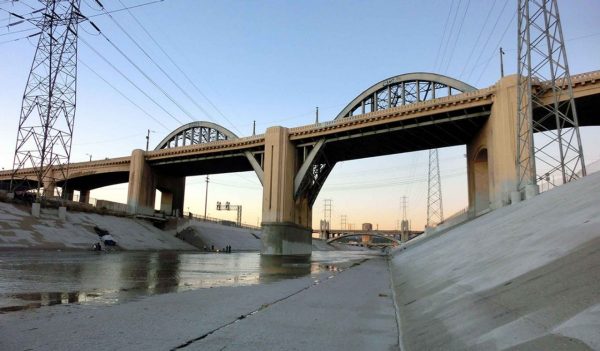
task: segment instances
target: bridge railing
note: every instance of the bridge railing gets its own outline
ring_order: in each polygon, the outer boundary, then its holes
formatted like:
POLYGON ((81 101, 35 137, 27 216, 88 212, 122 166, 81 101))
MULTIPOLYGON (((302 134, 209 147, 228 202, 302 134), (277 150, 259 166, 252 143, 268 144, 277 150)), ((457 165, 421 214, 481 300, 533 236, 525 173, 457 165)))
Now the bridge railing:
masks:
POLYGON ((235 227, 250 229, 257 230, 261 230, 261 227, 242 223, 240 224, 233 221, 212 217, 194 214, 190 212, 184 212, 183 215, 184 218, 194 219, 200 221, 209 222, 224 225, 235 227))
POLYGON ((454 221, 456 219, 464 216, 469 213, 469 208, 468 206, 454 213, 450 216, 446 217, 443 221, 437 224, 436 226, 438 226, 445 223, 450 223, 454 221))

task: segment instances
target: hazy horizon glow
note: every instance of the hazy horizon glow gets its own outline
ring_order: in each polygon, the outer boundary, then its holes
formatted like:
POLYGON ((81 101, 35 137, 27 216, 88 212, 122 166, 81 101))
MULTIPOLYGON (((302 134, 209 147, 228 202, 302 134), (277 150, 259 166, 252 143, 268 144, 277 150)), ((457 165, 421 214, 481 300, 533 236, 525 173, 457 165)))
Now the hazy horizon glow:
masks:
MULTIPOLYGON (((196 120, 208 120, 223 125, 241 137, 251 135, 254 120, 259 134, 274 125, 292 127, 314 123, 314 108, 319 105, 320 121, 332 120, 343 107, 368 87, 388 77, 411 72, 434 72, 458 79, 479 88, 491 86, 500 78, 498 45, 505 49, 504 66, 507 75, 516 73, 516 2, 490 1, 462 2, 451 1, 334 0, 325 2, 316 0, 297 2, 214 0, 210 1, 170 0, 132 10, 135 19, 126 11, 112 13, 113 17, 195 101, 191 100, 175 87, 93 1, 82 0, 82 11, 121 49, 184 108, 179 109, 153 86, 87 22, 80 25, 77 110, 71 162, 127 156, 136 148, 145 149, 146 133, 150 128, 151 148, 179 125, 196 120), (95 53, 91 46, 152 97, 150 101, 95 53), (193 86, 162 52, 163 48, 192 81, 193 86), (109 82, 146 111, 141 111, 103 80, 109 82), (140 22, 161 48, 157 47, 135 20, 140 22), (174 116, 169 116, 157 104, 174 116)), ((395 229, 401 216, 401 196, 408 197, 407 216, 414 228, 423 228, 426 214, 428 153, 419 152, 343 162, 335 166, 313 207, 313 228, 323 217, 323 199, 331 199, 333 203, 332 224, 339 228, 341 214, 356 228, 366 221, 382 229, 395 229)), ((5 11, 25 14, 40 6, 36 1, 26 0, 16 3, 0 2, 0 39, 0 75, 3 79, 0 94, 0 167, 11 170, 22 96, 38 39, 19 39, 36 31, 17 32, 31 25, 7 25, 17 21, 5 11)), ((572 74, 598 70, 600 53, 600 2, 591 0, 558 1, 572 74)), ((207 216, 235 220, 235 212, 216 212, 215 203, 221 201, 243 206, 243 222, 255 225, 261 221, 262 187, 253 172, 210 175, 207 216)), ((440 149, 440 159, 445 217, 467 206, 467 192, 465 146, 440 149)), ((204 214, 205 176, 187 177, 184 210, 197 214, 204 214)), ((589 127, 581 129, 586 161, 600 160, 600 127, 589 127)), ((92 190, 92 198, 126 202, 127 184, 92 190)), ((108 10, 122 9, 121 1, 103 2, 108 10)), ((142 4, 144 0, 121 0, 127 6, 142 4)))

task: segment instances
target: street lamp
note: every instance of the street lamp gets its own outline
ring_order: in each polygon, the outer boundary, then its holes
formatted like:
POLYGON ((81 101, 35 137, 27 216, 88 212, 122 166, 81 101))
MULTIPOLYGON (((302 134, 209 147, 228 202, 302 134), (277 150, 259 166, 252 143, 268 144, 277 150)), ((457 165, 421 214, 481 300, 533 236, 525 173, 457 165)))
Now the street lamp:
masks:
POLYGON ((91 163, 92 159, 92 154, 86 153, 87 156, 89 156, 89 160, 91 163))
POLYGON ((148 151, 149 147, 150 132, 151 133, 155 133, 155 131, 149 129, 147 130, 146 143, 146 152, 148 151))

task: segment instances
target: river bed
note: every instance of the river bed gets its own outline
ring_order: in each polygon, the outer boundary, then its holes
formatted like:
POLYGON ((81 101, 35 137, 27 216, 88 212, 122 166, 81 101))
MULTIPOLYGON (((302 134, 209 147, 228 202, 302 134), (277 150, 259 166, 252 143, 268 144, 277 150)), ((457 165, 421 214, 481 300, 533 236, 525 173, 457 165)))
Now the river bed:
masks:
POLYGON ((107 253, 80 251, 55 251, 15 250, 11 251, 0 251, 0 313, 70 303, 102 305, 115 304, 157 294, 223 286, 237 286, 259 284, 329 271, 342 270, 361 260, 374 256, 377 252, 359 251, 314 251, 309 261, 277 263, 262 259, 258 252, 222 253, 154 252, 117 252, 107 253))

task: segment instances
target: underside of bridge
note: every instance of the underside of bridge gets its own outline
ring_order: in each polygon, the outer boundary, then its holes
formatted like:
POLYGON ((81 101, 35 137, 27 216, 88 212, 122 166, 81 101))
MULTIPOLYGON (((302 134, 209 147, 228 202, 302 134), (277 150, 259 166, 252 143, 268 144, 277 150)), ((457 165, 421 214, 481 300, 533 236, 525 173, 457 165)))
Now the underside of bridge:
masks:
MULTIPOLYGON (((340 133, 328 136, 323 149, 323 156, 331 162, 336 162, 424 150, 467 144, 472 138, 484 125, 491 112, 489 106, 483 106, 466 110, 461 110, 413 119, 407 122, 401 121, 358 130, 348 133, 340 133)), ((300 147, 298 153, 302 152, 300 147)))
POLYGON ((230 173, 252 171, 254 170, 244 153, 225 153, 221 155, 199 156, 192 156, 153 161, 148 163, 159 173, 171 176, 194 176, 212 174, 230 173))

